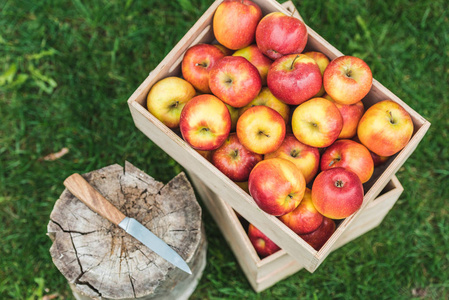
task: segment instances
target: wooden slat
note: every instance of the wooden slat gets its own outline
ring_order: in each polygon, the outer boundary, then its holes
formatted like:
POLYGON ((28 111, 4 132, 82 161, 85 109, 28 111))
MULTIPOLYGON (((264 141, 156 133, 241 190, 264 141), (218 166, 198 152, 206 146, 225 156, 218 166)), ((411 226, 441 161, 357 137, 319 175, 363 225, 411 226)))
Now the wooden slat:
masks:
MULTIPOLYGON (((164 77, 180 75, 180 65, 184 52, 195 43, 204 42, 213 43, 214 39, 211 28, 213 13, 222 0, 216 0, 166 57, 145 80, 129 99, 128 103, 135 125, 157 145, 165 151, 188 171, 194 174, 210 189, 216 193, 244 217, 260 229, 271 239, 298 260, 308 271, 313 272, 331 251, 333 246, 357 216, 376 197, 406 160, 413 152, 431 124, 422 117, 385 87, 375 80, 371 91, 363 101, 367 108, 380 100, 391 99, 399 103, 410 113, 415 127, 415 131, 408 145, 399 153, 390 159, 383 168, 377 168, 376 172, 371 181, 365 184, 365 196, 361 210, 341 223, 335 234, 321 250, 317 252, 300 238, 288 231, 276 217, 270 216, 259 209, 250 196, 243 191, 182 140, 177 134, 164 125, 148 112, 146 108, 146 96, 153 84, 164 77)), ((321 51, 331 59, 344 55, 340 51, 331 45, 311 28, 307 26, 309 34, 307 50, 321 51)), ((290 14, 288 10, 274 0, 254 0, 261 8, 264 13, 279 11, 290 14)))

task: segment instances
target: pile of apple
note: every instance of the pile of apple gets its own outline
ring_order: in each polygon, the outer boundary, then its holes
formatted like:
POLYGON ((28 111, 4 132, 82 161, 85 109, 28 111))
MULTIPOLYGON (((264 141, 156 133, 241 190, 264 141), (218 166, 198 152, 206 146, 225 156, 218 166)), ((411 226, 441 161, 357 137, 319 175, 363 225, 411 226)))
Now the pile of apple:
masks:
MULTIPOLYGON (((303 53, 308 37, 306 25, 298 19, 277 11, 263 16, 259 6, 248 0, 225 0, 218 6, 213 19, 213 31, 218 44, 197 44, 187 49, 182 61, 182 77, 167 77, 156 83, 149 92, 147 99, 147 109, 163 123, 174 130, 179 130, 184 140, 211 162, 230 179, 246 188, 259 207, 267 213, 278 217, 292 230, 318 250, 335 230, 335 220, 346 218, 359 209, 363 201, 363 184, 369 180, 375 167, 403 148, 413 135, 413 125, 410 115, 396 102, 389 100, 378 102, 365 111, 362 100, 371 89, 373 77, 369 66, 361 59, 351 56, 342 56, 331 61, 322 53, 314 51, 303 53)), ((262 257, 274 252, 277 246, 269 250, 271 241, 251 225, 248 234, 262 257)))

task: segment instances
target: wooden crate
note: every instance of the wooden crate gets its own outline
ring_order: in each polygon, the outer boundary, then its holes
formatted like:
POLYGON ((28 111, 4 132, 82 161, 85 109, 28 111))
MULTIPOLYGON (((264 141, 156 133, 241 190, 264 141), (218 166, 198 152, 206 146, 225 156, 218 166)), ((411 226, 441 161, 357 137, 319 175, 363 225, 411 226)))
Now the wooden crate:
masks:
MULTIPOLYGON (((267 257, 260 259, 250 241, 247 234, 247 230, 243 226, 235 212, 230 205, 211 190, 195 175, 191 174, 190 176, 193 183, 203 202, 213 217, 220 229, 238 261, 250 284, 256 292, 260 292, 302 269, 302 265, 285 251, 281 250, 267 257)), ((333 251, 381 224, 381 223, 403 192, 403 188, 398 179, 394 175, 378 197, 368 204, 336 242, 328 246, 333 251)))
MULTIPOLYGON (((222 0, 216 0, 159 65, 150 74, 135 92, 129 97, 128 103, 135 125, 157 145, 173 158, 189 172, 195 175, 244 217, 260 229, 271 239, 288 253, 292 255, 308 271, 313 272, 332 250, 332 245, 336 243, 345 230, 363 209, 369 203, 376 197, 415 149, 431 124, 390 91, 375 80, 370 92, 363 101, 366 109, 380 100, 390 99, 402 105, 411 115, 414 125, 414 133, 408 145, 381 167, 376 169, 371 180, 364 184, 365 195, 362 207, 359 211, 344 220, 337 231, 324 249, 318 253, 309 245, 292 232, 280 221, 276 217, 268 215, 257 206, 252 198, 186 143, 178 134, 167 127, 146 110, 146 97, 151 87, 159 80, 169 76, 181 76, 181 62, 185 51, 190 47, 199 43, 211 43, 215 41, 212 28, 212 21, 214 12, 222 0)), ((309 27, 307 27, 309 35, 306 51, 314 50, 324 52, 331 60, 343 54, 336 49, 309 27)), ((260 6, 264 14, 275 11, 279 11, 290 14, 286 7, 292 7, 291 3, 285 7, 274 0, 252 0, 260 6)))

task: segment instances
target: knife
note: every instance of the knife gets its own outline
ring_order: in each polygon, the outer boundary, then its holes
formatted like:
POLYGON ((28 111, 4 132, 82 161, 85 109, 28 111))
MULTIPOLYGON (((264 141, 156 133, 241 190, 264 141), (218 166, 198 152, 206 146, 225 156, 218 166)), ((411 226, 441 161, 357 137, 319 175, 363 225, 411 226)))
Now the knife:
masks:
POLYGON ((126 216, 105 198, 80 175, 76 173, 68 177, 64 182, 65 187, 76 197, 88 206, 93 211, 117 225, 123 229, 129 234, 138 240, 157 254, 175 266, 187 273, 192 274, 191 270, 187 264, 177 252, 176 252, 162 240, 135 219, 126 216))

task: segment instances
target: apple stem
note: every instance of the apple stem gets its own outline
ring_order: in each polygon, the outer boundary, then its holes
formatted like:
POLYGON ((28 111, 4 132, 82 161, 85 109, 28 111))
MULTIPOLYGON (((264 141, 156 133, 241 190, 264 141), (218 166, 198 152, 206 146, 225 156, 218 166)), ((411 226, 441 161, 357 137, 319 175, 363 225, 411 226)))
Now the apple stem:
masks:
POLYGON ((330 167, 335 163, 341 160, 339 159, 341 158, 336 158, 334 159, 330 162, 328 166, 330 167))
POLYGON ((270 137, 270 136, 262 131, 259 131, 259 134, 265 135, 266 137, 270 137))
POLYGON ((174 108, 178 107, 179 103, 179 101, 177 101, 171 106, 174 108))
POLYGON ((340 180, 338 180, 335 182, 335 186, 339 188, 342 188, 344 186, 344 182, 340 180))
POLYGON ((290 69, 293 69, 293 66, 296 60, 300 55, 297 55, 292 62, 290 69))
POLYGON ((390 122, 391 124, 395 124, 395 122, 392 115, 391 111, 388 111, 390 118, 390 122))

